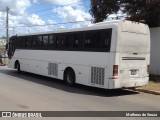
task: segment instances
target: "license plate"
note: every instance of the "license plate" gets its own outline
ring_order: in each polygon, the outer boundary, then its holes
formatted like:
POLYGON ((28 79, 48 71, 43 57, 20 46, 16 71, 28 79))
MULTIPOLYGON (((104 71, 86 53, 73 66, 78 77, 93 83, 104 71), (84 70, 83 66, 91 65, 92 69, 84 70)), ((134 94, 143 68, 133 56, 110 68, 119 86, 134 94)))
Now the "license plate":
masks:
POLYGON ((137 75, 137 70, 129 70, 131 71, 131 75, 137 75))

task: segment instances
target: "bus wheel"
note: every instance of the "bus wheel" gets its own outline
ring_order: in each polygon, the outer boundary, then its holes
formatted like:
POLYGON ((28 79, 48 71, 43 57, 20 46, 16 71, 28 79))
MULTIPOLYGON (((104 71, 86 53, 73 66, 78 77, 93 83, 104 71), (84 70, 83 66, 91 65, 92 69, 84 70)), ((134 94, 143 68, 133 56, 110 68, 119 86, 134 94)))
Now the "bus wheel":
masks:
POLYGON ((64 80, 66 84, 70 86, 74 86, 76 77, 75 74, 74 70, 70 68, 69 68, 65 71, 64 76, 64 80))
POLYGON ((16 68, 19 75, 21 72, 20 67, 20 63, 18 62, 16 64, 16 68))

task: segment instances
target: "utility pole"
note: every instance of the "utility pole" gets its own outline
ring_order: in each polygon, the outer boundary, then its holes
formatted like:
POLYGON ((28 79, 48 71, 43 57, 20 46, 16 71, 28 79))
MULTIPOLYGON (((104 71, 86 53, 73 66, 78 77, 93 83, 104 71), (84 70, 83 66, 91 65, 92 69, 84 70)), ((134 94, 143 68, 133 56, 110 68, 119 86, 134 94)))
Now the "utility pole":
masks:
POLYGON ((9 43, 9 9, 10 8, 6 7, 6 42, 9 43))

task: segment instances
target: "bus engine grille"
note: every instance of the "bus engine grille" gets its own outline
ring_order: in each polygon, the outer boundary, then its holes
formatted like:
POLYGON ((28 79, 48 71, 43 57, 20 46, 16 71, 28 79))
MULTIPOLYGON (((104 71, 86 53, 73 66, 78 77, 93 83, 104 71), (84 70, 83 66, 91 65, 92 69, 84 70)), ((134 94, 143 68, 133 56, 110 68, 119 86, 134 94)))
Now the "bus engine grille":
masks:
POLYGON ((58 76, 58 64, 56 63, 49 63, 48 66, 48 75, 51 75, 58 76))
POLYGON ((104 85, 105 73, 105 69, 104 68, 96 67, 91 67, 91 83, 94 84, 100 85, 104 85))

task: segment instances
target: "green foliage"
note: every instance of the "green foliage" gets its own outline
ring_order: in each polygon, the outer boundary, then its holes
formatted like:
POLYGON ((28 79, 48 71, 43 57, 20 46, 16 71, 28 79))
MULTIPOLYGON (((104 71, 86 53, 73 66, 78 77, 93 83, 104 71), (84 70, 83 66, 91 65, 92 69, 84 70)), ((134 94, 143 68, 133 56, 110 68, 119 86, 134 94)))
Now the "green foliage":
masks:
POLYGON ((94 18, 93 22, 100 22, 104 20, 108 17, 108 15, 115 13, 121 8, 122 9, 123 7, 123 13, 126 13, 128 17, 125 19, 134 21, 138 22, 142 22, 145 23, 149 25, 149 27, 159 27, 160 25, 160 0, 91 0, 91 7, 90 12, 91 14, 94 18))
POLYGON ((128 17, 126 19, 138 22, 143 22, 149 25, 149 27, 159 27, 160 25, 160 0, 121 0, 121 4, 125 5, 124 6, 124 10, 123 12, 128 14, 128 17))
POLYGON ((94 18, 93 22, 95 23, 100 22, 101 22, 105 19, 111 14, 115 13, 119 10, 119 6, 117 0, 91 0, 91 7, 90 12, 91 14, 94 18))
POLYGON ((5 45, 4 41, 0 40, 0 53, 3 53, 5 49, 5 45))
POLYGON ((3 53, 5 49, 5 46, 4 45, 0 45, 0 53, 3 53))

